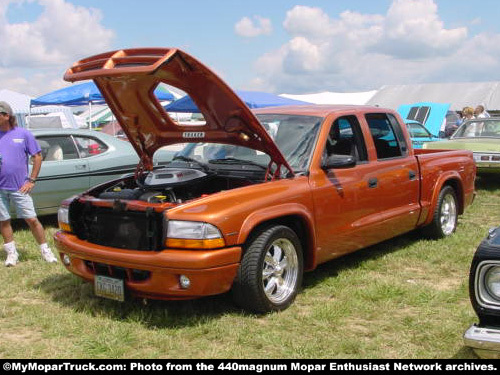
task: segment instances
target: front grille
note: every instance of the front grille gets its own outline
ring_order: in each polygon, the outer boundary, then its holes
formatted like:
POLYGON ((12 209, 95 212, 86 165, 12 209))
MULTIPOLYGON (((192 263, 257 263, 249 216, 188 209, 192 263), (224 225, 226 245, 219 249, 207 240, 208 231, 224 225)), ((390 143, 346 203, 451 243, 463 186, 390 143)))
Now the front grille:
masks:
POLYGON ((151 275, 150 271, 134 269, 127 268, 109 265, 94 262, 90 261, 84 261, 88 271, 95 275, 106 276, 121 279, 127 281, 139 282, 148 280, 151 275))
POLYGON ((140 211, 129 211, 117 204, 114 208, 104 207, 97 207, 87 204, 80 204, 70 207, 70 218, 72 226, 75 230, 77 237, 88 242, 104 246, 123 249, 147 251, 155 251, 160 250, 162 242, 162 228, 163 216, 151 209, 144 212, 140 211))

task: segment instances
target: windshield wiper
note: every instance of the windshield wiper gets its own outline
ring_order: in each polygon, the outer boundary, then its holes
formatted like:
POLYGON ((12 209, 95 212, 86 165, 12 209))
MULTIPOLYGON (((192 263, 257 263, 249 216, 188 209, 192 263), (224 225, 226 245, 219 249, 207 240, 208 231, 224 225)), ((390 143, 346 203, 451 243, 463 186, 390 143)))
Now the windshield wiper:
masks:
POLYGON ((209 160, 209 163, 214 164, 218 164, 239 165, 249 165, 258 167, 264 170, 267 170, 267 166, 264 166, 258 163, 248 160, 229 157, 230 158, 215 159, 209 160))
POLYGON ((185 162, 197 164, 199 166, 206 172, 210 170, 210 168, 204 163, 194 158, 193 158, 186 156, 180 155, 176 155, 178 156, 174 156, 171 162, 173 162, 177 160, 183 161, 185 162))

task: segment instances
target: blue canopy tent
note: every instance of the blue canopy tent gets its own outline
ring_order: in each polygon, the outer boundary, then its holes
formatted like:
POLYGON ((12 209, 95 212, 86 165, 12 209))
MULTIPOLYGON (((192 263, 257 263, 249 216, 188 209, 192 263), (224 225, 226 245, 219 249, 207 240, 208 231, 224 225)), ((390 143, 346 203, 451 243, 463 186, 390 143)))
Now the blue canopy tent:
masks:
MULTIPOLYGON (((42 105, 57 105, 78 106, 85 105, 89 103, 98 104, 104 104, 105 102, 102 95, 94 82, 86 82, 79 84, 73 85, 45 94, 35 99, 31 100, 31 105, 35 106, 42 105)), ((171 101, 175 99, 172 93, 162 87, 158 87, 154 92, 159 101, 171 101)))
MULTIPOLYGON (((236 93, 249 108, 257 108, 290 105, 302 105, 311 104, 311 103, 287 98, 265 92, 236 90, 236 93)), ((187 95, 163 107, 169 112, 186 113, 198 113, 200 112, 196 105, 190 97, 187 95)))
MULTIPOLYGON (((91 111, 92 104, 105 104, 104 98, 99 90, 93 81, 72 85, 43 95, 35 99, 31 100, 30 106, 60 105, 71 106, 76 106, 89 105, 89 124, 92 116, 91 111)), ((160 86, 155 89, 154 93, 159 101, 173 101, 175 98, 172 93, 160 86)))
POLYGON ((89 103, 100 104, 104 102, 102 95, 95 84, 92 82, 86 82, 81 84, 69 86, 43 95, 35 99, 31 100, 31 105, 35 106, 40 105, 59 105, 76 106, 85 105, 89 103))

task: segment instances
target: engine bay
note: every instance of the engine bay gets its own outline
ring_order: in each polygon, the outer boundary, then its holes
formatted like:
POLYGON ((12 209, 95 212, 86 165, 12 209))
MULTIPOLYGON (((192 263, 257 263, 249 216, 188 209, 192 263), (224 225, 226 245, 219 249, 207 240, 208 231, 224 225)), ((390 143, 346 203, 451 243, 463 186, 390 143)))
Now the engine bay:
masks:
POLYGON ((147 172, 137 178, 132 176, 100 186, 90 191, 90 194, 99 199, 118 200, 135 200, 144 201, 150 203, 175 203, 179 204, 202 196, 216 193, 222 191, 250 185, 260 182, 243 176, 234 177, 207 171, 189 168, 183 168, 166 167, 147 172))

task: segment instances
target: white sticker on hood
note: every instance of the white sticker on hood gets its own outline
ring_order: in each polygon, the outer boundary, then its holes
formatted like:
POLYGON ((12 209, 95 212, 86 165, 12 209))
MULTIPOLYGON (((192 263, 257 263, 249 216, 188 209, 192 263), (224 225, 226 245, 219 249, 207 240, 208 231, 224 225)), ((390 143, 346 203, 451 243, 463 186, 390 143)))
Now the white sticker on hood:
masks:
POLYGON ((205 136, 205 132, 183 132, 182 137, 185 138, 204 138, 205 136))

